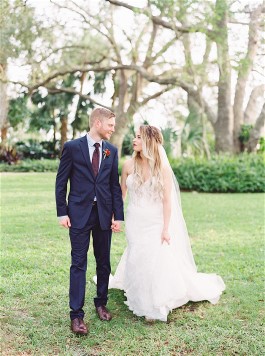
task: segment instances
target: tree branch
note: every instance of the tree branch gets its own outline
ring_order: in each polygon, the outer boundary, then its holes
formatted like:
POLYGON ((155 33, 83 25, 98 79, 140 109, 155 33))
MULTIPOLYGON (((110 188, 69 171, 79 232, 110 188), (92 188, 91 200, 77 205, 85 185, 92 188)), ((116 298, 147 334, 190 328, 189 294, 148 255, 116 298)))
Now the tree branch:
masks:
POLYGON ((14 84, 19 84, 27 88, 34 90, 41 86, 45 87, 49 82, 58 77, 67 75, 68 74, 73 74, 77 72, 83 73, 84 72, 105 72, 113 70, 117 71, 118 70, 130 70, 135 71, 139 73, 146 79, 151 82, 156 82, 159 84, 174 84, 178 81, 177 77, 164 78, 160 75, 156 76, 150 74, 143 68, 134 64, 128 65, 120 64, 118 65, 109 66, 95 67, 78 67, 60 71, 54 73, 43 80, 42 81, 31 86, 25 83, 17 81, 8 81, 14 84))
POLYGON ((138 59, 138 56, 136 56, 136 53, 138 53, 138 50, 143 36, 146 32, 148 28, 149 23, 148 25, 148 23, 144 25, 139 35, 138 36, 137 40, 135 44, 134 53, 135 63, 138 59))
POLYGON ((76 91, 75 89, 71 88, 64 88, 50 87, 46 87, 49 93, 56 94, 64 93, 68 93, 72 94, 77 95, 82 98, 90 101, 94 104, 105 108, 110 110, 114 110, 113 109, 105 105, 98 102, 91 97, 91 96, 84 94, 80 91, 76 91))
MULTIPOLYGON (((40 60, 33 63, 41 64, 40 63, 46 60, 52 55, 60 51, 60 50, 71 49, 90 49, 92 48, 88 46, 78 45, 66 45, 68 46, 63 46, 55 49, 40 60)), ((99 64, 100 63, 105 59, 107 58, 106 55, 104 55, 102 54, 103 57, 99 60, 94 62, 95 64, 99 64)), ((98 54, 100 54, 99 52, 98 54)))
POLYGON ((56 6, 61 9, 63 9, 73 12, 82 17, 85 22, 87 22, 87 19, 85 15, 79 11, 76 10, 70 7, 61 5, 54 1, 55 0, 50 0, 51 4, 52 3, 56 6))
POLYGON ((164 45, 152 58, 152 63, 154 63, 156 59, 160 57, 163 53, 167 51, 167 49, 173 45, 176 41, 176 37, 174 36, 171 40, 164 45))
POLYGON ((111 18, 111 28, 109 30, 111 42, 114 49, 116 55, 118 59, 118 63, 122 64, 122 60, 121 56, 118 46, 115 39, 113 28, 113 18, 111 18))
POLYGON ((49 82, 58 77, 63 76, 69 74, 73 74, 77 72, 83 73, 84 72, 105 72, 121 70, 135 71, 139 73, 143 78, 150 82, 154 82, 162 85, 166 85, 179 86, 196 97, 198 97, 197 89, 195 85, 185 82, 178 77, 174 77, 171 75, 167 77, 163 77, 163 74, 157 75, 150 74, 146 69, 140 66, 134 64, 129 65, 117 65, 111 66, 93 67, 78 67, 63 71, 59 71, 49 76, 42 81, 31 86, 25 83, 17 81, 9 81, 14 84, 18 84, 27 88, 30 93, 42 86, 47 87, 49 82))
MULTIPOLYGON (((141 8, 129 5, 121 1, 113 0, 105 0, 107 1, 113 5, 118 6, 120 6, 128 9, 134 12, 143 14, 149 17, 153 22, 155 24, 171 30, 183 33, 194 32, 202 32, 201 28, 191 27, 185 27, 181 26, 173 25, 161 18, 162 17, 152 15, 151 11, 147 8, 141 8)), ((207 29, 207 30, 203 31, 204 32, 210 33, 211 31, 207 29)))
MULTIPOLYGON (((71 2, 75 4, 78 8, 84 11, 85 15, 79 11, 70 7, 60 5, 53 0, 50 0, 53 4, 62 9, 67 9, 65 10, 71 11, 77 14, 83 18, 84 22, 88 24, 89 26, 102 35, 102 36, 107 38, 107 39, 113 47, 115 49, 114 43, 112 42, 112 38, 106 33, 105 33, 99 28, 99 24, 97 25, 92 24, 92 22, 90 21, 93 17, 84 10, 74 2, 72 0, 71 2)), ((101 24, 102 26, 102 23, 101 24)))
POLYGON ((157 32, 157 27, 153 22, 153 27, 149 42, 147 52, 146 50, 146 55, 145 59, 143 63, 143 67, 146 68, 152 63, 152 53, 155 39, 157 32))
POLYGON ((141 107, 139 106, 143 106, 145 105, 150 101, 157 98, 158 97, 159 97, 166 92, 170 91, 170 90, 174 89, 174 86, 169 86, 160 91, 155 93, 155 94, 152 95, 145 98, 141 101, 140 101, 138 106, 141 107))

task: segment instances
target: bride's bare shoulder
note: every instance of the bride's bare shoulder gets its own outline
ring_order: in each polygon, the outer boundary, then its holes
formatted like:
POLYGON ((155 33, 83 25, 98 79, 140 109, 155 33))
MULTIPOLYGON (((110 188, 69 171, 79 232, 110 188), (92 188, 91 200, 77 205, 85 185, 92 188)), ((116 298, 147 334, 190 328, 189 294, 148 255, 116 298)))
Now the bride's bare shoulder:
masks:
POLYGON ((129 158, 131 159, 126 160, 124 163, 122 168, 123 172, 127 174, 128 175, 132 173, 133 173, 134 162, 133 158, 129 158))

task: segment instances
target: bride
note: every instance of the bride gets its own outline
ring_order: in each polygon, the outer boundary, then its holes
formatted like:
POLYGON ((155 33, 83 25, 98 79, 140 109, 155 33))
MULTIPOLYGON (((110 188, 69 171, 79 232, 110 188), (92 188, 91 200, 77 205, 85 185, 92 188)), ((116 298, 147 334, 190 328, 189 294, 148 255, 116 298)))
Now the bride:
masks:
POLYGON ((128 190, 129 198, 129 203, 127 208, 125 228, 127 243, 127 247, 117 268, 115 275, 110 279, 109 288, 116 288, 124 290, 127 301, 125 302, 131 311, 138 316, 145 316, 146 319, 166 321, 169 311, 183 305, 189 301, 196 301, 209 300, 213 305, 217 303, 225 286, 221 277, 215 274, 198 273, 193 257, 186 226, 181 209, 178 185, 163 147, 163 138, 161 132, 153 126, 142 125, 133 141, 133 158, 125 162, 122 172, 121 184, 124 200, 128 190))

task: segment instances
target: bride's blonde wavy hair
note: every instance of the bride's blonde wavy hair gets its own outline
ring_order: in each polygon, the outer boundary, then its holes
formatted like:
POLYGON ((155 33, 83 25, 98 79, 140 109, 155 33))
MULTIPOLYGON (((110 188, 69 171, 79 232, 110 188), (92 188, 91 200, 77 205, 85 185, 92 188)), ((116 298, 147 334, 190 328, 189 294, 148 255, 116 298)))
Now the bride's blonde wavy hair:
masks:
MULTIPOLYGON (((153 126, 147 125, 141 125, 139 129, 142 143, 142 153, 147 159, 150 170, 151 177, 150 182, 154 192, 158 194, 160 198, 162 198, 164 189, 162 171, 162 165, 161 158, 159 152, 159 146, 163 144, 163 138, 162 134, 159 129, 153 126), (151 179, 155 176, 155 180, 151 179)), ((141 163, 142 159, 140 153, 141 152, 134 152, 133 156, 134 160, 135 187, 138 192, 140 187, 144 182, 143 172, 141 163)))

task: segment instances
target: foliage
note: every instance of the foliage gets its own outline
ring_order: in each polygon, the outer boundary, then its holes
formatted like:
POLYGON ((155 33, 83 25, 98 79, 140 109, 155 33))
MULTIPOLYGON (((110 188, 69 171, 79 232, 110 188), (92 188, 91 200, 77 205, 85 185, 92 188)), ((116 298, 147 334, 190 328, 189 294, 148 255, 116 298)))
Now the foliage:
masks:
MULTIPOLYGON (((17 0, 10 2, 3 0, 5 17, 3 34, 5 51, 12 60, 19 56, 18 64, 22 60, 29 67, 30 77, 25 86, 35 91, 39 85, 57 91, 63 88, 58 80, 68 73, 82 74, 86 76, 83 85, 68 85, 74 91, 89 87, 88 93, 94 101, 102 100, 98 94, 106 91, 106 83, 113 86, 114 92, 111 98, 113 110, 122 118, 117 120, 116 132, 111 139, 120 145, 120 137, 124 135, 125 120, 132 116, 143 105, 147 105, 153 96, 156 100, 164 90, 180 87, 187 93, 188 101, 191 96, 214 128, 217 139, 222 131, 229 140, 217 140, 218 145, 227 147, 216 147, 218 151, 232 151, 232 136, 230 128, 235 119, 221 115, 222 111, 230 108, 224 103, 216 103, 216 93, 231 75, 231 64, 240 62, 238 68, 241 75, 245 73, 248 80, 247 68, 252 68, 253 61, 246 51, 247 46, 243 46, 239 52, 233 50, 233 45, 238 37, 234 26, 227 25, 227 19, 237 22, 240 17, 248 23, 250 12, 256 5, 247 10, 242 4, 223 0, 217 1, 181 0, 149 0, 144 9, 135 5, 132 26, 127 27, 117 21, 120 12, 122 4, 116 7, 103 0, 96 2, 99 10, 94 13, 92 2, 82 1, 52 1, 52 11, 47 11, 42 23, 37 21, 38 17, 27 1, 17 0), (153 95, 147 96, 148 82, 152 79, 158 91, 160 83, 164 89, 157 92, 150 87, 153 95), (211 52, 216 43, 221 47, 216 51, 211 52), (69 16, 57 16, 57 10, 63 15, 66 11, 69 16), (229 34, 229 40, 226 45, 225 38, 229 34), (222 75, 217 82, 218 72, 222 75), (217 106, 224 110, 216 110, 217 106)), ((195 130, 183 131, 183 141, 187 140, 192 144, 195 151, 208 151, 205 130, 203 130, 203 146, 200 132, 195 130)), ((93 106, 80 98, 73 124, 74 137, 77 130, 84 128, 87 109, 93 106)), ((190 108, 184 95, 176 95, 175 104, 190 108)), ((45 116, 36 115, 35 122, 39 120, 39 127, 43 123, 45 128, 45 116)), ((254 47, 249 53, 257 52, 254 45, 259 44, 258 38, 250 42, 254 47)), ((239 40, 245 42, 247 39, 245 35, 239 40)), ((229 95, 225 85, 222 90, 229 95)), ((229 98, 226 103, 234 102, 229 98)), ((219 94, 218 100, 222 98, 219 94)))
POLYGON ((94 93, 97 94, 105 93, 106 89, 105 81, 107 73, 105 72, 101 72, 103 73, 95 73, 94 78, 94 83, 93 85, 94 89, 94 93))
POLYGON ((55 147, 59 145, 54 145, 54 142, 46 141, 44 141, 40 142, 36 140, 31 139, 26 142, 24 142, 20 141, 15 144, 17 151, 22 155, 23 159, 27 158, 34 159, 38 159, 45 158, 52 159, 59 156, 59 149, 55 147))
POLYGON ((41 22, 34 17, 34 8, 25 5, 22 0, 13 0, 15 1, 2 0, 1 3, 1 36, 0 59, 0 63, 6 63, 8 58, 16 58, 20 57, 24 60, 33 53, 32 44, 39 36, 41 27, 41 22))
MULTIPOLYGON (((72 125, 74 133, 78 130, 80 131, 87 130, 88 128, 88 110, 94 108, 94 104, 91 102, 82 98, 83 97, 79 97, 79 98, 75 115, 75 118, 71 125, 72 125)), ((75 137, 75 133, 73 136, 75 137)))
POLYGON ((260 153, 265 153, 265 138, 263 137, 261 137, 259 141, 259 147, 257 152, 260 153))
POLYGON ((201 119, 201 116, 196 113, 197 112, 191 111, 187 117, 185 121, 183 129, 182 129, 180 137, 181 141, 181 151, 182 153, 191 154, 202 154, 203 152, 203 131, 201 119))
MULTIPOLYGON (((186 158, 171 160, 172 168, 180 185, 180 189, 185 191, 214 192, 222 193, 235 192, 239 193, 254 192, 265 192, 265 173, 262 155, 247 154, 243 154, 239 156, 213 156, 211 160, 204 158, 186 158)), ((58 168, 58 160, 41 159, 43 160, 23 160, 14 165, 4 164, 0 164, 0 171, 3 172, 56 172, 58 168)), ((125 160, 121 158, 119 166, 119 174, 121 174, 121 168, 125 160)))
MULTIPOLYGON (((125 298, 122 291, 110 290, 108 306, 114 316, 110 323, 101 322, 94 311, 93 298, 95 294, 95 286, 92 281, 92 277, 95 273, 95 265, 92 242, 88 256, 87 284, 85 304, 86 319, 90 330, 88 337, 78 338, 72 334, 69 327, 68 296, 70 253, 68 231, 58 226, 54 198, 55 173, 15 174, 2 174, 2 201, 3 205, 1 227, 2 238, 1 247, 1 305, 3 310, 1 320, 1 330, 3 343, 1 349, 3 355, 59 355, 63 356, 92 355, 130 356, 165 355, 243 355, 260 356, 264 354, 263 293, 264 241, 262 233, 264 229, 263 212, 264 194, 206 194, 182 193, 182 207, 191 239, 192 247, 199 272, 217 273, 222 276, 226 284, 226 290, 217 305, 211 305, 207 302, 189 303, 171 312, 167 323, 159 322, 148 324, 141 318, 134 316, 124 303, 125 298)), ((111 252, 112 270, 115 271, 126 244, 124 233, 113 235, 111 252)))
POLYGON ((264 163, 262 155, 248 154, 242 154, 238 156, 219 155, 213 156, 211 160, 208 160, 204 158, 185 158, 172 161, 172 167, 179 183, 181 189, 186 190, 192 190, 204 192, 265 192, 265 176, 264 163))
MULTIPOLYGON (((49 94, 43 95, 41 90, 34 92, 31 98, 33 104, 37 106, 37 108, 34 112, 31 119, 30 124, 30 128, 38 130, 42 128, 48 131, 55 126, 56 118, 60 118, 66 116, 68 116, 74 95, 70 93, 49 94)), ((63 88, 67 88, 73 85, 75 78, 73 75, 70 75, 63 80, 64 81, 60 80, 61 85, 63 88)))
POLYGON ((25 122, 28 117, 30 116, 31 112, 29 109, 27 104, 28 98, 27 94, 23 91, 17 98, 9 100, 8 120, 9 122, 11 127, 16 128, 19 123, 24 122, 25 122))
POLYGON ((162 133, 164 139, 164 143, 163 145, 168 156, 170 156, 172 152, 173 145, 176 141, 178 139, 178 135, 175 129, 169 124, 165 128, 161 129, 161 133, 162 133))
POLYGON ((16 164, 12 165, 4 164, 5 163, 0 163, 0 172, 57 172, 59 164, 59 160, 58 159, 54 160, 48 159, 35 160, 25 159, 26 160, 22 160, 16 164))
POLYGON ((121 155, 124 156, 131 156, 133 152, 133 150, 132 143, 135 136, 135 128, 133 123, 128 126, 128 131, 124 138, 122 146, 122 151, 121 155))
POLYGON ((241 126, 241 130, 239 134, 239 138, 240 142, 244 145, 249 141, 251 130, 253 129, 253 125, 249 125, 246 124, 242 125, 241 126))
POLYGON ((19 161, 22 157, 22 155, 18 153, 15 147, 6 145, 0 147, 0 162, 4 162, 8 164, 7 165, 6 170, 8 171, 10 165, 13 165, 19 162, 19 161))

